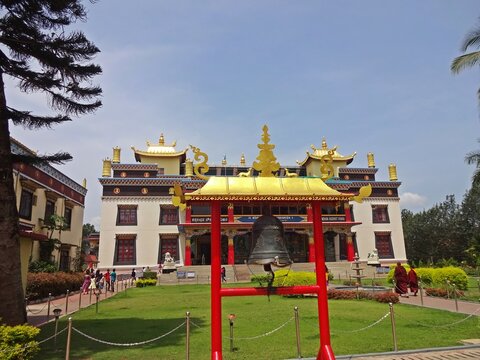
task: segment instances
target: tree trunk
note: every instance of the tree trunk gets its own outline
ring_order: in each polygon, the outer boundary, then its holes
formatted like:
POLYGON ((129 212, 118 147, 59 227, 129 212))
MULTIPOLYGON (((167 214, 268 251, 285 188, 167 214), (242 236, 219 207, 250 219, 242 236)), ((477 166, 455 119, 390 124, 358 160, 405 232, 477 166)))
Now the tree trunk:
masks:
POLYGON ((13 185, 13 173, 9 127, 9 123, 6 105, 6 101, 4 87, 3 76, 0 72, 0 200, 0 305, 0 323, 5 323, 9 325, 16 325, 25 323, 27 320, 21 274, 20 245, 18 221, 18 214, 16 206, 16 197, 13 185))

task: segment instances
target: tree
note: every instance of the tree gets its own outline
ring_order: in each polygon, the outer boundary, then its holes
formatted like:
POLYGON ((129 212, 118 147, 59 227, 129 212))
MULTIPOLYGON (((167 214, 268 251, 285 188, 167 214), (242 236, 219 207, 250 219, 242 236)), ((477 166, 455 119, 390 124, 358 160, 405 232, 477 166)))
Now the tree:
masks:
POLYGON ((72 158, 67 152, 41 156, 19 156, 11 154, 9 127, 9 120, 15 126, 19 125, 29 129, 48 128, 66 121, 70 121, 71 117, 93 112, 101 106, 100 96, 102 91, 100 87, 91 84, 92 77, 101 73, 101 67, 90 62, 100 50, 80 31, 76 30, 67 33, 67 27, 78 21, 86 20, 86 10, 79 0, 0 0, 0 90, 0 199, 0 284, 0 298, 2 302, 0 309, 0 316, 5 323, 12 325, 26 322, 26 316, 20 270, 20 258, 16 201, 12 179, 13 163, 20 161, 30 163, 46 162, 61 163, 72 158), (47 95, 52 109, 58 112, 57 115, 36 115, 27 110, 16 109, 8 105, 4 80, 7 76, 18 82, 19 89, 26 93, 41 92, 47 95))
MULTIPOLYGON (((473 185, 480 185, 480 150, 476 150, 478 151, 472 151, 467 154, 465 158, 465 160, 469 165, 474 164, 476 167, 472 180, 473 185)), ((478 141, 479 141, 480 144, 480 138, 478 141)))
MULTIPOLYGON (((451 65, 451 70, 455 75, 467 68, 473 67, 480 63, 480 51, 473 51, 457 57, 453 61, 451 65)), ((480 49, 480 26, 468 33, 464 40, 461 47, 461 51, 465 53, 472 48, 480 49)), ((480 102, 480 88, 477 92, 477 95, 480 102)))
POLYGON ((87 223, 88 224, 84 224, 82 230, 82 238, 84 239, 90 235, 92 233, 97 232, 93 224, 87 223))

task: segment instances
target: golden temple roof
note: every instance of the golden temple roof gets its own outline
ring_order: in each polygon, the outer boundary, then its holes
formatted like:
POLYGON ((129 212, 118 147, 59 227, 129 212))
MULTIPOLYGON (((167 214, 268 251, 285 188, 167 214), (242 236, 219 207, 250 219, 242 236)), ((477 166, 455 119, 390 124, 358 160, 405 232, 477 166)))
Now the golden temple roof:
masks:
POLYGON ((331 188, 323 182, 320 178, 308 177, 281 178, 277 177, 219 177, 211 176, 203 187, 193 192, 184 195, 187 200, 258 200, 262 199, 277 200, 345 200, 351 197, 353 194, 345 194, 331 188))
POLYGON ((165 141, 162 133, 157 144, 152 143, 149 141, 146 142, 147 146, 147 151, 138 150, 133 146, 131 147, 135 154, 135 158, 138 160, 140 156, 157 157, 176 157, 186 154, 187 149, 180 151, 175 150, 176 141, 169 145, 165 145, 165 141))
POLYGON ((337 161, 343 161, 349 164, 353 161, 353 159, 356 155, 356 151, 350 155, 344 156, 338 153, 335 146, 333 149, 329 149, 326 141, 323 137, 321 148, 318 148, 313 145, 310 145, 314 153, 306 152, 307 156, 303 161, 296 161, 299 165, 303 166, 310 158, 320 160, 323 156, 328 155, 328 150, 333 150, 334 152, 332 157, 334 162, 337 161))

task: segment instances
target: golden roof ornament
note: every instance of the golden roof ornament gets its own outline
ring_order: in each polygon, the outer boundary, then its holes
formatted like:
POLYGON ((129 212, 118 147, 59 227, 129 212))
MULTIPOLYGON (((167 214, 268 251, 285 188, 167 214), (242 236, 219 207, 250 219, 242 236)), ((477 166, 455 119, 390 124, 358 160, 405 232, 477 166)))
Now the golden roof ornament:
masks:
POLYGON ((195 164, 194 168, 194 172, 196 176, 200 178, 200 179, 207 180, 210 178, 204 174, 208 172, 209 168, 207 164, 208 159, 208 155, 200 150, 200 149, 192 145, 190 145, 191 148, 194 154, 194 159, 200 163, 195 164))
POLYGON ((161 133, 158 144, 161 146, 164 146, 165 142, 163 133, 161 133))
POLYGON ((241 166, 245 166, 246 164, 246 160, 244 154, 242 153, 240 160, 240 164, 241 166))
POLYGON ((280 164, 277 162, 273 152, 275 145, 269 143, 270 137, 268 133, 268 128, 265 124, 262 129, 263 133, 261 138, 263 142, 262 144, 258 144, 257 146, 260 150, 259 154, 256 159, 259 160, 253 163, 253 168, 259 172, 259 177, 273 177, 275 172, 280 169, 280 164))
POLYGON ((368 167, 371 168, 375 168, 375 164, 374 155, 372 152, 369 152, 367 155, 368 167))
POLYGON ((120 148, 117 146, 113 148, 113 154, 112 163, 120 163, 120 158, 121 148, 120 148))
POLYGON ((389 172, 389 175, 390 181, 397 181, 398 179, 396 165, 392 163, 393 164, 390 164, 388 168, 389 172))

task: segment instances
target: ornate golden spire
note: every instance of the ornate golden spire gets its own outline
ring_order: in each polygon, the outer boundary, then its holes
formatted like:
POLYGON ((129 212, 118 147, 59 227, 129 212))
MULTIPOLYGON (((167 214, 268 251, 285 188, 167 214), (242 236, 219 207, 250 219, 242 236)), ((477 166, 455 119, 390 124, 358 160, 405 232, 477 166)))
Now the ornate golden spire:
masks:
POLYGON ((244 154, 242 153, 240 160, 240 164, 241 166, 245 166, 246 162, 246 160, 244 154))
POLYGON ((275 148, 275 144, 269 144, 270 138, 267 125, 264 125, 262 129, 263 131, 262 138, 263 144, 258 144, 257 146, 260 150, 259 154, 256 159, 260 161, 253 163, 253 168, 259 172, 259 177, 270 177, 274 176, 274 172, 279 171, 280 165, 276 160, 276 158, 273 153, 273 149, 275 148))
POLYGON ((103 160, 103 166, 102 173, 102 177, 109 177, 111 176, 112 164, 111 160, 107 157, 107 158, 103 160))
POLYGON ((121 148, 120 148, 117 146, 113 148, 113 155, 112 162, 115 163, 120 163, 120 158, 121 148))
POLYGON ((159 143, 157 143, 161 146, 164 146, 165 144, 164 136, 162 132, 159 139, 159 143))
POLYGON ((375 168, 375 164, 374 155, 372 152, 369 152, 367 155, 368 167, 371 168, 375 168))
POLYGON ((390 163, 388 170, 389 168, 389 173, 390 181, 397 181, 398 179, 396 165, 392 163, 391 165, 390 163))
POLYGON ((323 137, 322 140, 322 149, 324 150, 328 150, 327 142, 326 141, 325 137, 323 137))

